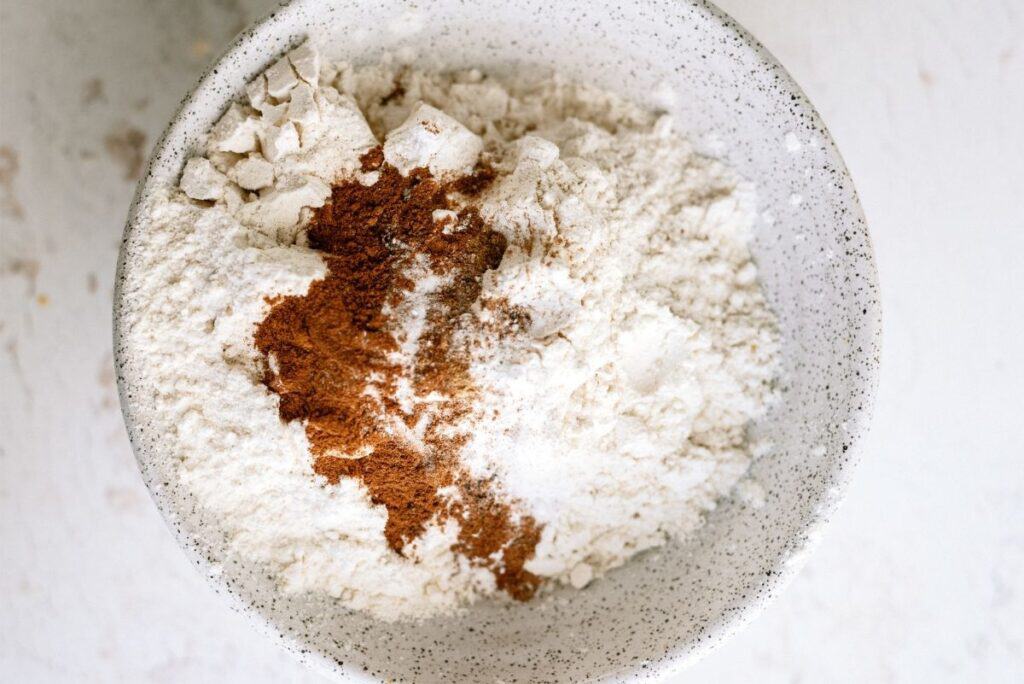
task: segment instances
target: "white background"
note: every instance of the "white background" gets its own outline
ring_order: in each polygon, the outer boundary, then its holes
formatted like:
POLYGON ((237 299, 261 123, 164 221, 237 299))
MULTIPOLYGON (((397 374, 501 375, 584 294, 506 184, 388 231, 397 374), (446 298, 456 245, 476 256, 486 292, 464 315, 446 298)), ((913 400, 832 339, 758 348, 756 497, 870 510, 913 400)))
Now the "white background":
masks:
MULTIPOLYGON (((1023 0, 724 0, 720 3, 772 50, 802 84, 832 130, 862 195, 877 253, 885 312, 883 379, 873 429, 848 498, 806 569, 751 626, 678 679, 683 682, 1024 681, 1024 55, 1023 0)), ((110 313, 115 257, 137 165, 201 69, 232 35, 273 3, 269 0, 0 0, 0 565, 0 678, 9 682, 319 681, 226 610, 176 548, 140 482, 121 422, 111 368, 110 313)))

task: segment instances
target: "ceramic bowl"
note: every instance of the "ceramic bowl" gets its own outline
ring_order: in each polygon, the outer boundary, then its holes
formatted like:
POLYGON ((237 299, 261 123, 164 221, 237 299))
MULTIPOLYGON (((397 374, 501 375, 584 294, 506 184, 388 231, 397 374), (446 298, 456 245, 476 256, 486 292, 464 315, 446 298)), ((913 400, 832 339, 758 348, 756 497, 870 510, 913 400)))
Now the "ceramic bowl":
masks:
POLYGON ((715 7, 695 0, 634 3, 599 1, 454 2, 443 0, 299 0, 283 5, 242 34, 189 93, 156 148, 130 214, 120 257, 117 298, 131 289, 136 238, 151 228, 135 210, 155 185, 174 181, 199 138, 249 81, 286 49, 309 36, 331 57, 365 63, 402 50, 427 68, 476 67, 493 73, 548 68, 669 112, 702 151, 720 157, 758 186, 761 213, 753 248, 766 294, 779 319, 783 339, 781 400, 753 430, 776 445, 772 453, 753 464, 753 475, 765 490, 764 503, 724 500, 695 537, 640 556, 582 591, 560 590, 548 599, 510 606, 483 603, 462 616, 412 625, 388 625, 315 597, 282 597, 259 569, 232 563, 214 522, 205 518, 175 478, 167 448, 149 427, 151 412, 131 349, 124 344, 115 310, 115 344, 123 411, 140 468, 157 504, 180 543, 232 604, 299 657, 348 681, 531 682, 658 678, 693 661, 746 622, 791 576, 842 495, 867 426, 879 366, 880 314, 875 265, 864 217, 848 173, 817 113, 787 73, 757 41, 715 7))

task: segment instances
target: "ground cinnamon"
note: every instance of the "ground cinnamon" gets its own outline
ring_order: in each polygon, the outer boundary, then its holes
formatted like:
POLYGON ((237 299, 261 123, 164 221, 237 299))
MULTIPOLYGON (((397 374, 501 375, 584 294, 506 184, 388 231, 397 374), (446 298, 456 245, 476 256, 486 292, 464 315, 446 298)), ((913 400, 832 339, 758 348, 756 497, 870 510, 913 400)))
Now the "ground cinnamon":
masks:
POLYGON ((455 551, 494 572, 498 587, 519 600, 531 598, 541 580, 522 567, 533 555, 541 530, 530 516, 514 514, 515 503, 501 499, 489 483, 473 479, 458 461, 462 438, 442 434, 442 426, 454 424, 471 409, 474 391, 465 354, 454 345, 459 320, 479 296, 481 274, 499 264, 505 249, 505 237, 489 229, 469 200, 494 178, 486 167, 462 179, 441 184, 422 168, 405 177, 385 163, 379 147, 362 158, 364 171, 380 171, 377 182, 367 187, 354 180, 337 183, 328 202, 314 214, 308 228, 309 246, 320 251, 328 266, 327 277, 312 284, 305 295, 279 298, 256 330, 255 343, 265 362, 264 383, 280 397, 280 415, 284 421, 304 420, 314 458, 314 470, 333 484, 343 477, 357 477, 367 488, 374 503, 387 507, 386 541, 398 554, 434 520, 456 519, 461 527, 455 551), (414 286, 402 272, 416 255, 426 255, 434 272, 451 276, 433 299, 411 372, 390 360, 398 345, 386 314, 414 286), (422 443, 414 444, 395 429, 398 420, 411 430, 424 415, 420 409, 406 415, 395 398, 401 376, 409 378, 418 397, 438 393, 422 443), (457 231, 434 219, 435 209, 457 210, 457 231), (458 496, 443 496, 438 490, 455 486, 458 496))

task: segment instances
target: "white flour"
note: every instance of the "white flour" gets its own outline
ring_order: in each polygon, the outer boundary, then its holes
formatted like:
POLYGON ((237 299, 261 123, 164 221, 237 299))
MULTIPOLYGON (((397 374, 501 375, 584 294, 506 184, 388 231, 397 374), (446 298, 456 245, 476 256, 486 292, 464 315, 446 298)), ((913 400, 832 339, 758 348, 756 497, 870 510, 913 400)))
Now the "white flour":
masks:
MULTIPOLYGON (((359 172, 359 156, 413 116, 384 151, 398 165, 418 156, 438 175, 470 166, 481 149, 500 175, 483 197, 481 212, 510 245, 499 268, 485 275, 477 326, 467 326, 461 340, 472 353, 471 373, 482 396, 469 423, 451 427, 472 437, 462 456, 473 475, 495 475, 496 483, 544 527, 530 572, 580 587, 642 550, 690 532, 743 475, 752 459, 744 427, 764 411, 774 370, 777 339, 746 245, 754 214, 754 194, 720 164, 697 156, 664 120, 603 92, 552 80, 500 84, 473 71, 439 76, 388 66, 321 65, 314 52, 303 47, 249 86, 249 103, 234 105, 212 132, 204 157, 188 162, 179 190, 170 187, 146 208, 149 226, 127 283, 126 340, 153 391, 159 425, 197 502, 217 517, 235 555, 270 568, 286 592, 320 591, 388 620, 447 613, 495 591, 494 577, 451 552, 457 523, 434 524, 399 557, 384 541, 385 509, 371 505, 366 489, 352 478, 331 486, 314 475, 304 426, 279 419, 278 398, 262 385, 252 335, 269 308, 264 296, 301 293, 326 271, 320 256, 304 247, 303 221, 327 199, 331 182, 349 176, 371 185, 375 174, 359 172), (489 301, 527 310, 531 326, 524 335, 485 335, 489 301), (447 144, 431 147, 411 127, 425 117, 438 126, 447 144), (398 75, 405 92, 393 93, 398 75)), ((414 292, 394 313, 402 323, 398 358, 412 357, 424 314, 421 301, 444 277, 423 267, 414 292)), ((408 391, 407 405, 424 400, 408 391)))

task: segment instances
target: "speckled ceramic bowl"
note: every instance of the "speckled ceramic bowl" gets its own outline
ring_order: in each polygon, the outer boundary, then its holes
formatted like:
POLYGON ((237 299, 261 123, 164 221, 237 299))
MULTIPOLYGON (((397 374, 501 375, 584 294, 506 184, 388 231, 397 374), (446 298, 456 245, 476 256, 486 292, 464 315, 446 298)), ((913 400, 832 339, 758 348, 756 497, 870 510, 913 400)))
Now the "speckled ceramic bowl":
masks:
MULTIPOLYGON (((361 62, 376 61, 383 52, 413 49, 426 67, 476 67, 494 72, 546 67, 669 111, 704 151, 720 156, 759 187, 762 214, 754 248, 765 290, 780 322, 784 340, 782 400, 755 430, 776 444, 775 452, 754 464, 753 473, 767 491, 763 506, 725 500, 694 538, 642 556, 582 591, 562 590, 549 599, 510 607, 485 604, 456 619, 437 619, 418 625, 387 625, 322 600, 282 597, 257 569, 241 567, 225 559, 223 541, 175 480, 166 447, 149 427, 151 409, 134 360, 115 330, 122 405, 142 474, 178 540, 231 603, 304 660, 353 681, 524 682, 654 678, 687 665, 746 622, 792 574, 842 494, 867 425, 879 364, 880 309, 871 245, 855 191, 841 159, 816 112, 787 74, 758 42, 713 6, 697 0, 627 3, 605 1, 551 2, 523 0, 502 2, 299 0, 285 5, 244 33, 200 81, 157 145, 134 206, 156 182, 175 178, 198 139, 248 81, 285 49, 308 35, 335 57, 361 62)), ((132 208, 119 263, 119 297, 134 278, 132 258, 138 236, 149 229, 132 208)))

